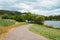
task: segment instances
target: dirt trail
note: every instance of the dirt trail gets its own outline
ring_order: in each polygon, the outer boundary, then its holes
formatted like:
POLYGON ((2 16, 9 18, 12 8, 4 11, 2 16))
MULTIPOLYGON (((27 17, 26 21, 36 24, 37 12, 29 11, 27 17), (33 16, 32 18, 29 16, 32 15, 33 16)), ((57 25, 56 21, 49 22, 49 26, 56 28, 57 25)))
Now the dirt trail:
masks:
POLYGON ((34 24, 27 24, 29 25, 24 25, 13 30, 9 32, 7 38, 6 36, 4 40, 46 40, 48 39, 42 36, 39 36, 33 33, 28 30, 28 27, 32 26, 34 24))

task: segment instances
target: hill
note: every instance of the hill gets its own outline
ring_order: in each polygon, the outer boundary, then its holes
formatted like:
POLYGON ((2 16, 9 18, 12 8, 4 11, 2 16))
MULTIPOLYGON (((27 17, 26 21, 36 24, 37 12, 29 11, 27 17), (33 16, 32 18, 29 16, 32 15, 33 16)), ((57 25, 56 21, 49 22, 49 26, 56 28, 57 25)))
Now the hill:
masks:
POLYGON ((12 11, 4 10, 0 10, 0 15, 19 15, 24 14, 26 13, 22 13, 17 11, 12 11))

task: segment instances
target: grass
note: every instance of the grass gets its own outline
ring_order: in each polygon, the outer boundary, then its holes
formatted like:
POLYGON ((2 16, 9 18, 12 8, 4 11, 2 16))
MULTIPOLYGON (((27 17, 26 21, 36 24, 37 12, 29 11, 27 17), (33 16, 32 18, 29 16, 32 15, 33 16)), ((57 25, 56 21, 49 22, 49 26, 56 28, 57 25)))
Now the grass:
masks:
POLYGON ((17 22, 14 20, 5 19, 1 19, 0 22, 0 40, 13 28, 19 27, 19 26, 27 24, 24 22, 17 22))
POLYGON ((46 37, 50 39, 51 40, 60 40, 60 29, 56 29, 47 27, 43 25, 34 24, 33 26, 29 27, 29 30, 35 33, 46 37))
POLYGON ((0 26, 9 26, 15 24, 16 21, 15 20, 5 19, 0 19, 0 26))

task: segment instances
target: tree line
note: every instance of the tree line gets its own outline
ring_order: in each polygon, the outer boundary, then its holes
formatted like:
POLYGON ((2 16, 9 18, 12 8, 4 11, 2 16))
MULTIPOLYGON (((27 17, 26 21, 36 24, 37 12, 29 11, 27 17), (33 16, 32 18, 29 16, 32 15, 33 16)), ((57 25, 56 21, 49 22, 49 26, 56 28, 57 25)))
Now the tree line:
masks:
POLYGON ((0 18, 3 19, 11 19, 15 20, 19 22, 25 22, 26 20, 31 23, 43 24, 45 20, 60 20, 60 15, 56 16, 46 16, 34 14, 30 13, 32 12, 28 12, 20 13, 22 12, 12 11, 4 10, 0 10, 0 18))
POLYGON ((27 20, 29 22, 34 23, 43 24, 44 20, 44 17, 39 15, 33 14, 30 12, 20 13, 22 12, 13 11, 1 10, 0 11, 0 18, 3 19, 11 19, 21 22, 25 22, 27 20))
POLYGON ((45 16, 45 20, 51 20, 56 21, 60 21, 60 15, 56 15, 52 16, 53 15, 49 16, 45 16))

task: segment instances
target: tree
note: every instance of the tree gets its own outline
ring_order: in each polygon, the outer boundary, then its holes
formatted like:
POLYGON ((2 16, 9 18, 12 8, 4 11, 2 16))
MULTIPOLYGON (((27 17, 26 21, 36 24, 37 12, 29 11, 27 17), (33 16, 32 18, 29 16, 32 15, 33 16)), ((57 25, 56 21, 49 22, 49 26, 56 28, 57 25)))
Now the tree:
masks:
POLYGON ((35 23, 39 24, 43 24, 45 19, 43 16, 37 16, 35 19, 35 23))
POLYGON ((34 21, 36 16, 38 15, 34 14, 33 14, 29 12, 25 15, 26 20, 33 22, 34 21))
POLYGON ((25 20, 25 19, 22 15, 18 16, 19 15, 15 16, 15 20, 20 22, 24 22, 25 20))

